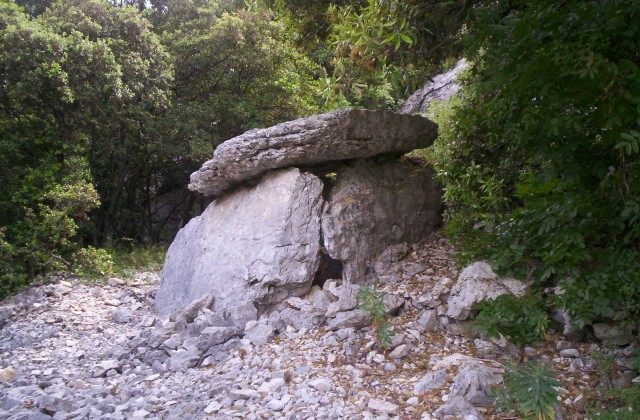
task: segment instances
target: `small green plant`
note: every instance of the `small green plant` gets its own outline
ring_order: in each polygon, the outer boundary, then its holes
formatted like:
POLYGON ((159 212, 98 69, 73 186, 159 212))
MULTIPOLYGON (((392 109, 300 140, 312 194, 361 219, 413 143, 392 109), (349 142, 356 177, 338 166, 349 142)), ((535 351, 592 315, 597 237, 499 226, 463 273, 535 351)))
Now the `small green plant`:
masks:
POLYGON ((597 351, 590 352, 590 355, 593 359, 595 363, 595 369, 598 373, 598 377, 602 378, 601 383, 601 387, 605 389, 609 389, 613 388, 613 379, 617 370, 616 356, 611 347, 608 351, 601 352, 597 351))
POLYGON ((610 420, 634 420, 640 418, 640 385, 635 384, 630 387, 625 389, 611 389, 606 392, 606 398, 601 399, 594 405, 587 410, 587 418, 610 420))
POLYGON ((512 342, 523 349, 524 345, 544 339, 545 333, 549 326, 549 317, 540 299, 536 297, 525 297, 521 298, 506 294, 493 299, 489 299, 476 305, 479 312, 475 319, 473 329, 491 337, 505 336, 512 342))
POLYGON ((394 334, 387 321, 388 315, 386 306, 383 301, 386 292, 378 291, 377 285, 363 285, 360 289, 356 297, 359 308, 370 314, 373 318, 372 326, 375 332, 376 343, 380 347, 385 350, 391 345, 391 338, 394 334))
POLYGON ((558 392, 555 388, 563 385, 556 378, 553 372, 544 365, 531 362, 520 365, 511 364, 505 373, 503 386, 495 391, 497 407, 507 412, 517 411, 526 418, 542 420, 551 420, 555 418, 553 406, 557 403, 558 392))

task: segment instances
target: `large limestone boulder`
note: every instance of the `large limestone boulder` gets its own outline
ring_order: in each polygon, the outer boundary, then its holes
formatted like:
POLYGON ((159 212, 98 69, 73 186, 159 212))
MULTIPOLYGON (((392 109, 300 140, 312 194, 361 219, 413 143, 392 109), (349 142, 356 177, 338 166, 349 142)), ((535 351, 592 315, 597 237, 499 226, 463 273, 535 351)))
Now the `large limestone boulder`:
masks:
POLYGON ((212 311, 224 318, 229 325, 244 328, 247 321, 256 319, 260 310, 290 297, 304 294, 310 287, 319 264, 320 242, 320 217, 322 206, 322 182, 316 177, 293 168, 269 173, 253 189, 242 188, 211 203, 202 215, 191 220, 178 234, 167 252, 162 283, 156 295, 156 312, 165 315, 185 307, 191 302, 209 293, 213 296, 212 311))
POLYGON ((358 160, 350 165, 345 165, 336 171, 337 177, 325 204, 322 217, 322 228, 324 245, 330 256, 343 264, 343 279, 355 283, 362 282, 372 266, 375 258, 392 245, 402 243, 413 243, 417 242, 436 229, 441 205, 440 192, 434 184, 432 170, 418 167, 408 162, 398 162, 376 163, 370 160, 358 160))
POLYGON ((518 280, 510 278, 499 278, 493 271, 490 265, 484 262, 476 262, 467 267, 462 270, 456 283, 451 289, 448 301, 447 316, 457 320, 466 320, 476 304, 487 299, 494 299, 503 294, 512 294, 518 296, 522 296, 526 293, 528 285, 518 280))
POLYGON ((202 168, 191 175, 190 189, 208 195, 218 195, 247 180, 253 179, 272 169, 296 166, 310 166, 322 163, 349 159, 366 158, 389 153, 399 154, 430 146, 437 136, 437 124, 419 116, 403 115, 385 111, 355 110, 342 110, 279 124, 269 128, 253 130, 227 141, 216 148, 212 159, 203 164, 202 168))
POLYGON ((459 90, 460 86, 457 79, 461 71, 468 67, 468 63, 465 58, 456 63, 453 69, 445 73, 436 76, 422 88, 413 93, 402 106, 399 112, 405 114, 425 113, 432 102, 444 101, 448 100, 459 90))

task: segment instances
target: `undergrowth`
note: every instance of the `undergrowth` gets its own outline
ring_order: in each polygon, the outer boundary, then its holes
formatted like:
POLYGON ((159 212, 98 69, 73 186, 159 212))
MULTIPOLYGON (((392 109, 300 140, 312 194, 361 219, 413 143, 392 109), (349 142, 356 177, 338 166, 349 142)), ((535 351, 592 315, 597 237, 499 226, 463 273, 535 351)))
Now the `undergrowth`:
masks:
POLYGON ((368 313, 373 319, 372 326, 375 332, 376 344, 382 349, 387 350, 391 344, 391 338, 394 334, 387 321, 388 315, 386 306, 383 300, 387 292, 380 292, 376 285, 365 285, 360 288, 356 297, 359 308, 368 313))
POLYGON ((559 393, 556 388, 562 385, 553 372, 546 365, 530 362, 520 365, 511 364, 506 371, 504 377, 504 384, 495 391, 496 401, 496 406, 505 412, 517 412, 528 418, 534 418, 540 420, 555 419, 554 409, 559 393))
POLYGON ((161 270, 164 262, 164 258, 167 250, 166 246, 156 245, 144 247, 137 247, 127 250, 110 250, 113 261, 113 275, 124 277, 129 277, 137 272, 144 271, 155 272, 161 270))

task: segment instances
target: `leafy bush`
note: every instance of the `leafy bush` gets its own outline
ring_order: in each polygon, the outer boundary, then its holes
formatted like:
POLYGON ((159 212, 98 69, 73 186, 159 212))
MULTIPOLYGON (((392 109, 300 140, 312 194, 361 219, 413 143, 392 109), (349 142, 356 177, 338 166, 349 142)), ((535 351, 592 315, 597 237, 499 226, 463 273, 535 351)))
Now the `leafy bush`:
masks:
POLYGON ((113 268, 114 264, 111 256, 108 251, 101 249, 97 249, 88 245, 87 247, 81 249, 74 254, 74 270, 79 275, 88 278, 98 278, 107 276, 113 273, 113 268))
POLYGON ((14 291, 25 285, 27 281, 26 273, 22 270, 20 266, 15 264, 15 253, 13 247, 9 243, 4 240, 4 229, 0 228, 0 299, 14 291))
POLYGON ((463 259, 488 258, 500 272, 533 279, 537 286, 560 286, 564 292, 557 303, 568 310, 574 327, 580 328, 602 318, 635 320, 640 316, 640 236, 640 155, 637 144, 640 138, 640 73, 637 53, 640 49, 640 3, 632 0, 610 0, 595 2, 545 0, 536 2, 495 1, 476 9, 477 19, 466 39, 473 65, 464 86, 450 106, 440 109, 441 135, 430 155, 444 188, 449 233, 465 250, 463 259))
POLYGON ((494 299, 485 300, 476 306, 479 312, 475 319, 474 328, 490 337, 497 337, 504 336, 508 338, 515 344, 520 346, 544 339, 544 335, 549 325, 549 317, 540 299, 533 297, 520 298, 506 293, 494 299))
POLYGON ((553 405, 557 404, 558 391, 554 388, 563 385, 545 365, 529 362, 521 366, 511 365, 504 374, 504 385, 496 391, 496 405, 506 411, 510 411, 514 409, 528 418, 534 418, 540 420, 553 419, 555 418, 553 405))
POLYGON ((383 301, 386 292, 379 292, 377 286, 365 285, 359 289, 356 297, 359 308, 370 314, 373 318, 372 326, 375 332, 376 342, 379 347, 386 350, 391 344, 391 338, 394 334, 387 321, 388 315, 386 306, 383 301))

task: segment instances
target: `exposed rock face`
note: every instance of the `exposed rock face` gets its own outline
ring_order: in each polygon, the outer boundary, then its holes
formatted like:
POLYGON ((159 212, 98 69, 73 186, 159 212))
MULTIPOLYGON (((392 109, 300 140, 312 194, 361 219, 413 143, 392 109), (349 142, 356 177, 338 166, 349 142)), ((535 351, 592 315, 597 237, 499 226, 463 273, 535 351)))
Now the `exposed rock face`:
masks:
POLYGON ((459 73, 468 67, 468 62, 463 58, 448 72, 435 76, 431 82, 427 84, 422 88, 413 93, 401 108, 400 113, 405 114, 426 113, 431 103, 437 101, 444 101, 449 99, 459 90, 460 86, 457 80, 459 73))
POLYGON ((273 172, 252 189, 243 188, 211 203, 202 215, 193 219, 178 233, 167 254, 163 274, 163 281, 156 295, 156 311, 164 316, 209 293, 213 295, 212 310, 234 326, 244 329, 246 322, 256 318, 260 306, 278 303, 289 297, 303 295, 309 288, 319 264, 320 238, 320 214, 322 206, 322 182, 315 176, 300 172, 297 168, 273 172))
POLYGON ((390 246, 404 242, 411 243, 418 242, 437 227, 440 204, 440 192, 434 185, 432 172, 428 170, 419 170, 408 162, 391 162, 383 164, 377 164, 369 160, 358 160, 351 166, 346 165, 338 171, 337 179, 325 204, 322 217, 322 228, 324 244, 331 257, 343 263, 343 278, 352 282, 362 282, 375 258, 390 246))
POLYGON ((306 166, 348 159, 366 158, 389 153, 403 153, 430 146, 437 136, 437 125, 423 117, 403 115, 385 111, 353 110, 340 110, 280 124, 264 129, 253 130, 225 142, 216 149, 211 160, 207 161, 200 170, 191 175, 190 189, 208 195, 218 195, 244 181, 255 178, 269 170, 294 166, 306 166))
POLYGON ((484 262, 476 262, 463 270, 460 274, 458 281, 451 289, 448 305, 447 316, 459 320, 463 320, 467 318, 474 305, 486 299, 494 299, 499 296, 505 294, 513 294, 517 296, 521 296, 526 292, 527 284, 518 280, 509 278, 498 278, 496 274, 492 270, 491 266, 484 262))

